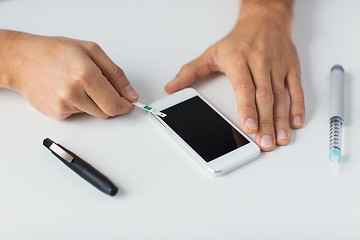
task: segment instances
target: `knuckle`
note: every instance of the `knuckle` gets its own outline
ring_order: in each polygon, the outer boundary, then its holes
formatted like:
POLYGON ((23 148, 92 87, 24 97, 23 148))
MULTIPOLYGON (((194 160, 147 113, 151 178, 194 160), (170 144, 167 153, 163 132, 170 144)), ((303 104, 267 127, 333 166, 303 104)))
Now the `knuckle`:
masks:
POLYGON ((287 123, 288 121, 288 120, 287 116, 282 115, 278 115, 274 117, 274 121, 277 122, 287 123))
POLYGON ((99 50, 100 49, 102 48, 96 43, 91 41, 87 41, 85 44, 86 49, 88 49, 88 51, 93 52, 95 52, 99 50))
POLYGON ((72 81, 71 85, 72 83, 73 88, 75 88, 79 86, 89 86, 89 85, 91 82, 92 76, 98 75, 102 72, 101 71, 100 69, 92 69, 85 64, 81 64, 73 70, 71 74, 70 78, 72 81))
POLYGON ((63 116, 66 116, 66 111, 67 113, 68 109, 66 102, 64 100, 60 100, 54 105, 53 110, 54 119, 55 118, 60 120, 65 118, 67 118, 63 116))
MULTIPOLYGON (((58 93, 58 95, 60 99, 61 103, 59 103, 59 105, 65 105, 66 100, 67 101, 71 101, 75 99, 76 95, 76 84, 74 83, 72 83, 68 88, 61 90, 58 93)), ((62 106, 58 107, 60 108, 62 106)))
POLYGON ((235 90, 246 91, 246 92, 255 93, 255 88, 253 84, 245 81, 243 81, 239 80, 235 82, 234 85, 235 90))
POLYGON ((111 116, 121 115, 129 112, 132 110, 134 106, 132 104, 118 103, 112 103, 114 104, 110 104, 103 109, 103 111, 106 115, 111 116))
POLYGON ((235 51, 233 52, 229 55, 227 59, 229 60, 227 61, 236 62, 237 62, 242 59, 243 53, 242 55, 241 51, 235 51))
POLYGON ((124 105, 121 107, 119 112, 117 113, 120 114, 125 114, 131 111, 131 110, 135 107, 131 104, 127 105, 124 105))
POLYGON ((83 81, 83 79, 87 79, 89 75, 87 67, 83 64, 79 64, 79 66, 78 66, 71 71, 70 76, 71 76, 70 78, 76 81, 83 81))
POLYGON ((189 62, 191 63, 188 63, 183 66, 182 67, 179 73, 180 75, 180 73, 188 76, 195 79, 199 77, 198 76, 196 72, 193 67, 194 67, 193 62, 189 62))
POLYGON ((240 104, 239 108, 240 112, 249 112, 256 113, 256 107, 253 105, 249 103, 243 103, 241 104, 240 104))
POLYGON ((304 91, 302 87, 303 86, 299 86, 299 87, 296 92, 297 96, 301 99, 302 103, 304 100, 304 91))
POLYGON ((305 105, 303 101, 294 101, 296 102, 291 102, 291 107, 294 108, 301 109, 305 108, 305 105))
POLYGON ((286 92, 284 88, 277 88, 273 89, 273 95, 275 99, 282 99, 286 97, 286 92))
POLYGON ((273 94, 271 90, 269 89, 271 88, 264 87, 260 87, 256 89, 256 96, 261 99, 272 102, 273 100, 273 94))
POLYGON ((183 72, 189 72, 191 69, 190 63, 186 63, 188 64, 183 65, 180 71, 183 72))
POLYGON ((300 83, 301 79, 301 75, 300 66, 299 64, 296 66, 290 67, 288 75, 289 75, 297 81, 299 81, 300 83))
POLYGON ((249 67, 246 59, 245 59, 247 55, 245 52, 239 50, 232 53, 225 57, 221 68, 227 73, 231 74, 232 75, 236 75, 239 73, 247 75, 249 74, 249 67))
POLYGON ((104 112, 108 115, 111 116, 115 116, 119 113, 119 109, 118 106, 112 104, 108 106, 107 106, 105 110, 104 108, 104 112))
POLYGON ((119 66, 115 65, 112 71, 110 76, 111 76, 112 79, 118 79, 123 80, 127 78, 125 78, 125 74, 124 72, 119 66))
POLYGON ((236 51, 234 52, 233 52, 229 55, 226 58, 224 62, 225 62, 225 65, 230 65, 228 66, 236 67, 234 66, 240 67, 244 65, 244 53, 240 51, 236 51))
POLYGON ((273 121, 271 120, 265 119, 261 119, 263 120, 260 120, 259 124, 261 127, 262 128, 272 128, 273 126, 273 121))

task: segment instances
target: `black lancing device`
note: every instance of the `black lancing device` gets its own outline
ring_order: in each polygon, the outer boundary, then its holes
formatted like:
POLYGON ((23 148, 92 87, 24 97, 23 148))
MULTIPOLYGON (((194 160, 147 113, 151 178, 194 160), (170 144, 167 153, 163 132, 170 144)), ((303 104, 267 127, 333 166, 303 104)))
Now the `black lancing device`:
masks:
POLYGON ((118 188, 105 176, 89 164, 83 160, 75 154, 48 138, 43 140, 43 145, 47 148, 61 161, 67 166, 84 179, 90 183, 101 191, 113 197, 118 192, 118 188))

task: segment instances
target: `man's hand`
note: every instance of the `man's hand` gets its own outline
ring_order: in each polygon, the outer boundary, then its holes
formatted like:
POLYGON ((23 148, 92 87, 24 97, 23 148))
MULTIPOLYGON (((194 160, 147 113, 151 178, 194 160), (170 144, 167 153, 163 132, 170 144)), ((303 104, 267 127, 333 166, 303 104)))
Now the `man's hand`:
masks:
POLYGON ((304 122, 305 114, 304 97, 300 77, 300 67, 296 51, 291 39, 290 25, 292 19, 291 6, 293 1, 281 0, 244 0, 237 24, 227 36, 206 50, 201 56, 182 67, 175 79, 168 83, 165 88, 168 93, 172 93, 190 85, 198 78, 215 71, 224 72, 231 81, 236 97, 240 123, 243 131, 249 134, 256 134, 256 141, 263 151, 272 151, 276 145, 287 145, 290 140, 290 128, 301 128, 304 122), (287 112, 287 91, 290 97, 289 115, 287 112))
POLYGON ((131 86, 123 71, 111 61, 105 53, 96 43, 71 39, 62 37, 45 37, 16 32, 1 30, 0 35, 0 86, 16 90, 20 92, 39 110, 47 115, 56 119, 64 119, 75 113, 85 112, 91 115, 101 118, 127 113, 133 109, 131 102, 137 100, 138 95, 131 86))

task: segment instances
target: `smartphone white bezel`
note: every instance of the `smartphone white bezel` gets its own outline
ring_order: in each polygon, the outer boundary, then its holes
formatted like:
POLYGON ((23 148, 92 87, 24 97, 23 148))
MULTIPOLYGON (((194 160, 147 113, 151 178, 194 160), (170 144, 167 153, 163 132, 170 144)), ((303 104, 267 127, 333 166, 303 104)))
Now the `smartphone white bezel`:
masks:
POLYGON ((258 146, 246 135, 220 112, 205 99, 195 90, 191 88, 186 88, 168 96, 160 100, 150 104, 151 107, 157 110, 161 111, 184 101, 196 96, 200 97, 207 104, 226 121, 243 136, 249 141, 249 143, 234 150, 211 161, 207 162, 193 149, 169 126, 163 121, 161 117, 150 113, 150 115, 168 131, 178 142, 195 156, 198 162, 214 175, 222 175, 231 171, 239 167, 244 165, 249 162, 256 159, 260 155, 260 150, 258 146))

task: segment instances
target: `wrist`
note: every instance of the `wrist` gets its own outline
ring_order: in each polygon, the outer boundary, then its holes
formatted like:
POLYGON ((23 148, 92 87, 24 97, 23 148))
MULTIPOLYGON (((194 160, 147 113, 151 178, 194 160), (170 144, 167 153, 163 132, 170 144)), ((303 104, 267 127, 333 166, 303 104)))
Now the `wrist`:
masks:
POLYGON ((14 31, 6 30, 0 30, 0 88, 7 88, 15 90, 20 90, 17 82, 16 71, 17 67, 15 66, 21 67, 21 63, 19 61, 19 49, 23 43, 21 42, 29 35, 24 33, 14 31))
POLYGON ((264 23, 268 25, 274 25, 278 28, 282 28, 285 31, 290 35, 291 29, 291 24, 293 17, 292 9, 293 1, 291 0, 243 0, 242 5, 238 19, 238 23, 243 20, 249 20, 255 23, 257 22, 264 23))

